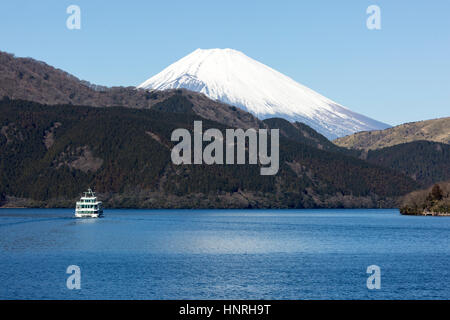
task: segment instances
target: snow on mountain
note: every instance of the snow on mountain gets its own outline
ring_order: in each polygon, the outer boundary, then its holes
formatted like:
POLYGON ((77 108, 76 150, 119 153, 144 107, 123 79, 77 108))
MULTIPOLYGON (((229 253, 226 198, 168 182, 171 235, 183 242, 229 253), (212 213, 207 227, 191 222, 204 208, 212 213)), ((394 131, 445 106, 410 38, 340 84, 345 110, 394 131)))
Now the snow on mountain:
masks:
POLYGON ((218 100, 241 108, 262 119, 274 117, 280 117, 292 121, 297 121, 305 123, 331 139, 362 131, 385 129, 388 125, 354 112, 323 96, 275 70, 259 62, 252 59, 241 52, 231 49, 212 49, 206 50, 198 49, 169 66, 161 72, 139 85, 138 88, 163 90, 167 89, 182 88, 203 93, 212 99, 218 100))

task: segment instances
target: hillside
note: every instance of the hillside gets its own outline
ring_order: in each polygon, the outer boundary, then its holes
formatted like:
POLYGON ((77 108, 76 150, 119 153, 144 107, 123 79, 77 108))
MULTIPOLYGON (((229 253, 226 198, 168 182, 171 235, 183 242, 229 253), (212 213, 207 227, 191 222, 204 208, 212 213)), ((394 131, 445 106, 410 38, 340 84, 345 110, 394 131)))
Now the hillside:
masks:
POLYGON ((352 149, 356 149, 373 150, 410 142, 423 140, 450 144, 450 117, 442 118, 417 122, 408 123, 383 130, 370 131, 360 132, 340 138, 334 140, 333 142, 339 146, 352 149))
MULTIPOLYGON (((347 156, 365 160, 377 166, 384 167, 406 175, 414 180, 416 186, 424 188, 448 178, 448 164, 450 160, 447 146, 418 143, 404 144, 398 146, 371 151, 345 148, 336 145, 307 125, 300 122, 290 122, 281 118, 273 118, 260 121, 250 114, 236 107, 224 104, 210 99, 205 95, 183 89, 160 91, 147 91, 121 87, 109 88, 93 85, 85 81, 81 81, 66 72, 54 68, 42 62, 27 58, 16 58, 12 55, 0 52, 0 95, 40 102, 44 104, 56 106, 60 104, 72 105, 76 109, 80 105, 85 105, 110 108, 118 105, 134 109, 143 109, 156 111, 160 118, 166 117, 167 113, 187 114, 191 117, 199 116, 204 119, 209 119, 227 127, 254 128, 260 127, 279 128, 281 135, 288 141, 337 154, 333 157, 347 156)), ((1 136, 6 137, 11 130, 10 125, 1 127, 1 136)), ((48 144, 55 135, 56 125, 54 129, 46 129, 49 133, 48 144)), ((324 203, 315 196, 314 203, 324 203)), ((4 201, 4 195, 0 194, 0 202, 4 201)), ((291 164, 291 169, 297 170, 295 165, 291 164)), ((333 170, 339 170, 336 166, 333 170)))
POLYGON ((280 118, 272 118, 263 120, 263 123, 269 128, 275 128, 280 130, 280 135, 297 142, 303 143, 321 150, 332 151, 350 155, 357 155, 358 153, 352 152, 344 148, 339 147, 334 144, 324 136, 313 129, 307 125, 299 122, 290 122, 284 119, 280 118))
POLYGON ((427 187, 437 182, 450 180, 450 145, 441 143, 425 141, 416 141, 414 142, 406 143, 376 150, 369 150, 365 155, 365 159, 369 162, 373 164, 393 169, 398 172, 401 172, 410 177, 423 187, 427 187))
POLYGON ((32 102, 5 99, 0 102, 0 201, 7 206, 71 206, 80 192, 90 186, 97 190, 107 206, 124 207, 170 208, 184 207, 189 208, 248 208, 378 207, 392 207, 399 197, 419 187, 415 181, 390 169, 385 169, 344 154, 319 149, 292 139, 280 138, 280 170, 276 176, 261 176, 257 165, 190 165, 174 166, 170 160, 170 133, 176 128, 192 128, 194 120, 203 120, 204 129, 211 127, 225 129, 224 125, 200 117, 189 110, 189 103, 174 112, 117 107, 101 108, 67 105, 43 105, 32 102))
POLYGON ((244 128, 261 126, 259 120, 247 112, 235 107, 209 99, 203 94, 184 90, 150 91, 137 89, 133 87, 114 87, 110 88, 102 86, 94 85, 86 81, 82 81, 66 72, 48 65, 46 63, 29 58, 18 58, 13 55, 0 51, 0 98, 5 96, 11 99, 21 99, 50 105, 61 104, 84 105, 99 107, 119 106, 144 109, 150 109, 156 104, 166 101, 176 95, 182 95, 192 103, 192 110, 201 117, 222 123, 232 127, 240 127, 244 128))

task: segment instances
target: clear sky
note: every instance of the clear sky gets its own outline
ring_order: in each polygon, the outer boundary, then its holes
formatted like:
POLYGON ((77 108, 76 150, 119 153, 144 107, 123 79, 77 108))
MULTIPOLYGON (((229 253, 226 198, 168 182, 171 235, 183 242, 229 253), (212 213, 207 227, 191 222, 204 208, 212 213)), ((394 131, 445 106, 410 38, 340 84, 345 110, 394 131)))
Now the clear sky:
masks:
POLYGON ((352 110, 391 124, 450 116, 450 1, 446 0, 368 0, 321 0, 299 1, 227 0, 139 1, 61 0, 47 1, 1 0, 0 5, 0 50, 40 60, 96 84, 134 86, 139 84, 172 63, 198 48, 233 48, 283 73, 352 110), (373 3, 381 8, 381 30, 369 30, 366 26, 366 8, 373 3), (81 30, 70 30, 65 26, 68 15, 65 10, 71 3, 81 7, 81 30))

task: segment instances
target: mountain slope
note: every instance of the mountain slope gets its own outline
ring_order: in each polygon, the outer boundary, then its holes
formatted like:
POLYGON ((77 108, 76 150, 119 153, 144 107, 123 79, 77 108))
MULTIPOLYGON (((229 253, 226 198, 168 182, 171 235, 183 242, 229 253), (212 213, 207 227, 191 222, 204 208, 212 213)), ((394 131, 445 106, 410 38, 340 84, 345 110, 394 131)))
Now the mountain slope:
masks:
POLYGON ((204 50, 199 49, 171 65, 158 74, 144 82, 137 88, 162 90, 178 88, 182 88, 203 93, 209 97, 241 108, 250 112, 261 119, 279 117, 292 121, 298 121, 308 125, 329 138, 334 138, 365 130, 383 129, 390 126, 354 112, 300 84, 288 77, 250 58, 238 51, 230 49, 218 49, 204 50))
MULTIPOLYGON (((378 165, 402 172, 415 179, 419 186, 426 186, 433 182, 437 182, 443 180, 447 171, 445 166, 450 160, 444 157, 449 153, 439 153, 430 145, 415 144, 398 148, 390 148, 368 156, 366 151, 345 149, 335 145, 307 125, 299 122, 292 122, 279 118, 267 119, 261 122, 249 113, 235 107, 209 99, 206 95, 182 89, 177 89, 162 91, 154 91, 136 90, 132 88, 108 88, 96 86, 80 80, 62 71, 30 58, 16 58, 12 55, 0 52, 0 96, 5 95, 15 99, 20 98, 44 102, 49 105, 66 104, 72 104, 74 109, 80 108, 76 104, 100 107, 109 107, 117 105, 140 109, 148 109, 165 112, 154 112, 155 116, 162 117, 171 117, 171 113, 189 114, 189 117, 197 116, 214 121, 228 127, 250 128, 262 127, 279 128, 281 136, 291 141, 322 150, 365 159, 378 165), (409 157, 404 157, 401 153, 407 153, 409 157)), ((0 127, 0 139, 11 141, 11 134, 14 135, 15 126, 4 125, 0 127)), ((44 129, 48 134, 44 144, 50 146, 61 128, 57 126, 44 129)), ((94 168, 101 163, 86 150, 80 150, 83 159, 87 159, 94 168)), ((5 199, 0 191, 0 202, 5 199)), ((296 166, 291 163, 292 169, 297 170, 296 166)), ((43 142, 38 139, 35 143, 39 144, 43 142)))
POLYGON ((399 196, 419 187, 413 180, 401 174, 340 153, 325 151, 284 137, 280 137, 280 170, 276 176, 261 176, 257 165, 190 165, 174 166, 170 160, 170 151, 173 145, 170 140, 171 132, 176 128, 186 128, 192 130, 193 120, 202 120, 204 127, 225 130, 227 126, 200 117, 189 111, 189 104, 183 103, 181 110, 175 107, 175 112, 117 107, 101 108, 67 105, 42 105, 32 102, 5 99, 0 101, 0 193, 2 202, 13 206, 17 198, 26 198, 20 205, 35 206, 71 206, 81 190, 91 186, 97 191, 108 206, 123 207, 187 207, 191 208, 266 207, 278 208, 297 207, 374 207, 394 205, 399 196))
POLYGON ((99 107, 121 106, 133 108, 142 108, 147 109, 164 102, 176 95, 181 95, 193 104, 193 112, 201 116, 227 125, 231 127, 240 127, 244 128, 261 126, 260 121, 249 113, 235 107, 209 99, 205 95, 184 90, 157 91, 137 90, 133 87, 114 87, 110 88, 91 84, 86 81, 82 81, 72 75, 48 65, 46 63, 29 58, 18 58, 13 55, 0 51, 0 99, 4 96, 14 99, 21 99, 51 105, 62 104, 85 105, 99 107))
POLYGON ((408 143, 400 144, 393 146, 375 150, 369 150, 366 155, 366 160, 370 163, 392 169, 398 172, 401 172, 418 182, 421 186, 426 187, 438 182, 443 181, 450 180, 450 145, 441 143, 426 141, 416 141, 408 143))
POLYGON ((351 152, 350 150, 343 148, 337 146, 330 141, 324 136, 317 132, 313 129, 305 124, 298 122, 290 122, 284 119, 280 118, 271 118, 263 120, 263 122, 268 128, 275 129, 279 129, 281 135, 287 138, 307 145, 312 146, 321 150, 340 152, 348 155, 353 154, 351 155, 357 156, 356 152, 351 152))
POLYGON ((371 150, 383 148, 414 141, 422 140, 438 142, 450 144, 450 117, 436 119, 416 122, 408 123, 383 130, 366 132, 360 132, 334 140, 333 142, 339 146, 354 149, 358 149, 371 150))

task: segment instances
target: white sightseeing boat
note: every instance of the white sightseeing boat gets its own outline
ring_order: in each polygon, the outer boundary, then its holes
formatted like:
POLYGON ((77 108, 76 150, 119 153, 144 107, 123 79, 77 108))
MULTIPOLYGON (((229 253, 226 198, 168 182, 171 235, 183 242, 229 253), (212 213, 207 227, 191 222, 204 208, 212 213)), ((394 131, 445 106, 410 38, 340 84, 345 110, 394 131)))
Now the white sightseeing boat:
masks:
POLYGON ((80 201, 76 202, 75 217, 80 218, 98 218, 103 216, 103 211, 102 202, 97 200, 94 192, 89 188, 87 192, 84 192, 84 196, 81 197, 80 201))

